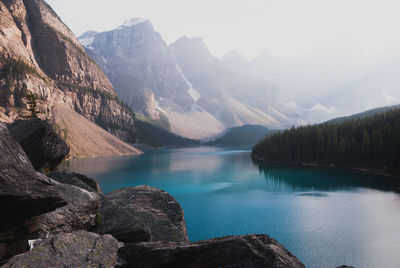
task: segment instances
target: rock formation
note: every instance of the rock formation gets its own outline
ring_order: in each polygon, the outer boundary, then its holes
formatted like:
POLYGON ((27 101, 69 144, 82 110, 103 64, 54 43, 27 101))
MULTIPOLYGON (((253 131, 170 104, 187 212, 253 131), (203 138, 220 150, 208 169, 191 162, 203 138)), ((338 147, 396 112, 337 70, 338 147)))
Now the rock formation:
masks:
POLYGON ((68 146, 65 142, 52 128, 48 123, 38 119, 34 119, 32 120, 18 120, 8 126, 10 133, 16 141, 18 141, 29 158, 33 166, 37 170, 51 170, 58 166, 61 162, 68 154, 70 150, 68 146))
MULTIPOLYGON (((258 79, 242 70, 246 68, 231 69, 232 60, 236 64, 238 56, 233 56, 223 60, 213 57, 201 38, 182 38, 168 47, 159 34, 153 28, 149 21, 141 19, 132 19, 114 30, 100 33, 92 31, 83 34, 79 39, 88 53, 104 71, 114 86, 118 94, 132 110, 157 119, 161 114, 167 117, 171 125, 171 130, 180 135, 192 138, 202 138, 214 135, 222 131, 226 128, 246 124, 260 124, 275 128, 285 126, 290 120, 278 112, 279 105, 276 96, 277 87, 266 80, 258 79)), ((243 57, 239 63, 247 61, 243 57)))
MULTIPOLYGON (((130 141, 135 141, 134 116, 119 100, 110 82, 99 67, 86 53, 72 32, 43 0, 0 0, 0 92, 1 120, 9 122, 22 117, 32 116, 32 111, 42 119, 51 119, 54 115, 56 105, 62 105, 78 113, 113 134, 130 141), (29 94, 32 99, 27 99, 29 94)), ((135 153, 133 149, 130 153, 135 153)))
MULTIPOLYGON (((184 219, 183 211, 177 201, 170 195, 164 191, 148 186, 137 186, 118 189, 106 195, 109 200, 126 209, 130 212, 131 217, 134 218, 148 229, 151 235, 151 241, 188 241, 186 226, 184 219)), ((106 213, 103 217, 107 217, 106 213)))
POLYGON ((68 171, 69 170, 62 170, 64 171, 60 171, 54 172, 49 175, 52 179, 64 184, 74 185, 75 186, 86 190, 90 192, 93 192, 102 193, 100 186, 96 181, 81 174, 76 173, 68 171))
POLYGON ((127 244, 119 250, 120 263, 117 267, 143 268, 174 267, 239 267, 256 268, 260 267, 283 268, 306 268, 302 263, 279 243, 266 235, 247 235, 245 236, 236 236, 226 237, 202 241, 194 243, 162 242, 145 243, 127 244))
POLYGON ((26 246, 24 242, 27 233, 24 222, 30 218, 54 210, 67 204, 63 197, 58 191, 55 186, 50 183, 48 178, 43 177, 34 170, 27 156, 18 143, 12 138, 4 124, 0 122, 0 211, 4 212, 0 225, 0 260, 5 257, 24 251, 26 246))
POLYGON ((110 235, 100 235, 83 231, 68 233, 63 233, 41 241, 29 252, 15 256, 6 264, 0 268, 18 268, 23 267, 27 268, 50 267, 96 267, 113 268, 117 259, 118 241, 110 235))

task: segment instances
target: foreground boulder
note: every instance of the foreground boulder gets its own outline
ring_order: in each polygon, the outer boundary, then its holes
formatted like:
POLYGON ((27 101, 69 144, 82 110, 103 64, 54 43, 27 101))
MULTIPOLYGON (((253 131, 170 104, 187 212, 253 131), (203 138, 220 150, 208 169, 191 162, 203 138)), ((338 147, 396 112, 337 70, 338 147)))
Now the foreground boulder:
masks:
POLYGON ((0 210, 2 214, 0 225, 0 261, 27 250, 27 241, 29 238, 29 232, 25 225, 25 221, 35 216, 52 211, 67 204, 61 195, 47 177, 36 172, 29 161, 27 156, 18 143, 11 137, 6 126, 0 122, 0 210))
POLYGON ((26 268, 51 267, 100 267, 109 268, 114 267, 117 259, 118 241, 110 235, 106 235, 102 236, 97 234, 83 231, 76 231, 78 232, 60 234, 37 243, 34 249, 29 252, 15 256, 0 268, 18 268, 22 267, 26 268))
POLYGON ((102 193, 100 186, 96 181, 84 175, 68 171, 69 170, 62 170, 64 171, 54 172, 49 175, 52 179, 64 184, 74 185, 75 186, 86 190, 90 192, 93 192, 102 193))
POLYGON ((202 241, 196 243, 168 242, 156 242, 129 244, 122 247, 119 251, 120 264, 116 267, 132 268, 185 267, 191 268, 204 267, 237 267, 256 268, 260 267, 281 268, 306 268, 303 264, 285 248, 276 241, 266 235, 246 235, 244 236, 236 236, 226 237, 202 241))
POLYGON ((58 208, 54 211, 34 217, 27 222, 27 226, 29 227, 29 232, 35 237, 39 237, 43 238, 49 235, 57 234, 63 232, 69 232, 77 230, 89 230, 95 227, 96 223, 96 217, 100 207, 100 197, 97 193, 88 191, 84 189, 71 185, 58 183, 54 182, 57 190, 67 203, 65 206, 58 208))
POLYGON ((45 171, 53 169, 58 166, 61 162, 68 154, 70 150, 66 143, 54 130, 49 123, 46 122, 39 119, 33 119, 29 120, 18 120, 13 123, 8 125, 9 130, 14 139, 18 141, 28 156, 33 166, 37 170, 45 170, 45 171))
POLYGON ((108 199, 106 196, 101 196, 101 206, 99 214, 99 223, 94 230, 96 233, 103 234, 110 234, 117 239, 122 242, 146 242, 151 241, 152 237, 149 229, 142 224, 141 220, 136 217, 135 212, 132 208, 120 206, 113 201, 108 199))
MULTIPOLYGON (((119 189, 108 194, 106 196, 109 200, 122 207, 131 215, 131 219, 134 219, 133 224, 138 222, 141 224, 151 233, 151 241, 166 241, 185 242, 189 241, 186 229, 183 211, 178 202, 170 195, 166 192, 149 186, 138 186, 136 187, 130 187, 119 189)), ((103 217, 109 221, 114 221, 113 225, 118 226, 118 222, 113 219, 113 214, 108 213, 104 213, 103 217)))
POLYGON ((33 168, 21 146, 11 137, 5 125, 0 122, 0 210, 3 216, 0 222, 0 226, 11 224, 55 209, 66 204, 66 203, 55 187, 50 184, 46 177, 44 180, 33 168))

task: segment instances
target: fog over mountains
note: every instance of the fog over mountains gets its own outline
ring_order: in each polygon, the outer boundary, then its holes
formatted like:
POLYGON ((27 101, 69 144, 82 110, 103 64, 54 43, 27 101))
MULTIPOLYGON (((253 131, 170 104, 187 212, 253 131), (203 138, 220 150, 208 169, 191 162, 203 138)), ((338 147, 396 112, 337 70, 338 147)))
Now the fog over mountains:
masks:
POLYGON ((107 75, 123 102, 135 112, 143 114, 154 119, 167 117, 171 126, 171 130, 180 135, 193 138, 202 138, 216 134, 227 128, 249 124, 260 124, 275 130, 295 125, 321 122, 336 117, 363 111, 375 107, 400 103, 400 57, 368 56, 358 49, 343 45, 333 49, 322 48, 302 56, 290 58, 278 58, 265 51, 253 60, 246 59, 237 51, 231 51, 220 59, 212 55, 202 39, 183 37, 168 46, 160 34, 156 32, 149 21, 137 18, 127 21, 115 30, 100 33, 92 31, 84 33, 79 39, 86 50, 107 75))

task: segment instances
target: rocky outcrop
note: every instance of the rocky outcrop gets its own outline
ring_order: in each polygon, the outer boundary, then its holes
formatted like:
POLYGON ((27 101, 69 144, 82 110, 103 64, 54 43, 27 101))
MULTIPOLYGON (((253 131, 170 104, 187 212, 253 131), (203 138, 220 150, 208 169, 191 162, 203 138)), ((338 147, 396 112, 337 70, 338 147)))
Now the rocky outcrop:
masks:
POLYGON ((78 113, 111 133, 128 140, 135 141, 134 116, 118 99, 112 85, 103 72, 86 53, 72 32, 43 0, 0 0, 0 105, 3 109, 1 118, 8 121, 13 120, 25 115, 29 106, 26 98, 27 92, 33 93, 35 97, 40 119, 51 119, 56 104, 61 104, 78 113))
POLYGON ((96 225, 96 216, 100 207, 100 196, 94 192, 90 192, 72 185, 58 183, 55 186, 57 191, 68 203, 67 205, 56 209, 57 210, 30 219, 27 224, 30 233, 37 237, 47 237, 48 235, 52 235, 64 232, 69 232, 77 230, 88 230, 92 228, 96 225))
POLYGON ((56 168, 68 154, 70 150, 68 146, 65 142, 53 129, 50 124, 39 119, 32 119, 30 120, 18 120, 7 126, 14 139, 19 142, 25 152, 28 156, 31 163, 36 170, 43 170, 47 171, 56 168))
POLYGON ((83 34, 80 38, 81 43, 85 46, 87 52, 103 70, 109 78, 121 99, 134 111, 145 115, 154 119, 167 118, 171 124, 171 129, 174 133, 191 138, 199 138, 215 134, 223 130, 225 127, 197 104, 198 95, 183 75, 168 46, 159 33, 155 31, 149 21, 141 19, 132 19, 114 30, 100 33, 90 32, 83 34))
POLYGON ((76 231, 78 232, 60 234, 42 241, 38 242, 34 249, 26 253, 18 255, 14 257, 0 268, 18 268, 22 267, 26 268, 49 267, 100 267, 109 268, 114 267, 117 259, 118 241, 110 235, 100 235, 83 231, 76 231))
POLYGON ((285 248, 273 239, 265 235, 248 235, 244 236, 238 236, 226 237, 192 243, 166 242, 140 243, 126 245, 119 250, 120 265, 116 267, 136 267, 140 268, 179 267, 242 267, 255 268, 260 267, 283 268, 306 268, 303 264, 285 248))
POLYGON ((0 190, 0 209, 7 217, 3 218, 0 224, 2 226, 26 219, 53 210, 66 204, 64 198, 57 190, 55 186, 51 185, 47 178, 43 178, 34 170, 25 153, 17 142, 13 140, 6 127, 3 123, 0 123, 0 190))
POLYGON ((128 207, 124 207, 109 199, 105 196, 101 196, 101 207, 98 215, 100 216, 100 221, 94 230, 96 233, 103 234, 110 234, 122 242, 146 242, 152 240, 152 236, 150 230, 137 218, 134 210, 128 207))
POLYGON ((141 19, 134 19, 126 22, 118 28, 114 30, 100 33, 94 33, 91 35, 85 34, 80 37, 81 42, 86 46, 88 53, 104 71, 110 79, 119 95, 133 110, 151 116, 156 117, 159 112, 156 103, 169 103, 170 109, 174 105, 188 112, 193 101, 188 93, 188 87, 178 70, 175 64, 173 57, 161 35, 155 31, 149 21, 141 19))
POLYGON ((0 261, 5 258, 25 251, 27 246, 26 242, 29 233, 25 225, 25 221, 35 216, 52 211, 67 204, 62 195, 46 176, 36 173, 27 156, 18 143, 11 137, 6 126, 0 122, 0 210, 3 216, 0 222, 0 261))
POLYGON ((152 241, 177 241, 181 242, 188 241, 188 239, 183 211, 178 202, 170 195, 166 192, 149 186, 139 186, 135 187, 129 187, 116 190, 105 196, 110 200, 131 212, 135 219, 145 226, 150 232, 152 241))
POLYGON ((50 177, 54 180, 59 182, 63 184, 67 184, 76 186, 90 192, 102 193, 100 186, 96 181, 84 175, 73 172, 71 172, 67 170, 62 170, 64 171, 59 171, 51 173, 49 176, 50 177))

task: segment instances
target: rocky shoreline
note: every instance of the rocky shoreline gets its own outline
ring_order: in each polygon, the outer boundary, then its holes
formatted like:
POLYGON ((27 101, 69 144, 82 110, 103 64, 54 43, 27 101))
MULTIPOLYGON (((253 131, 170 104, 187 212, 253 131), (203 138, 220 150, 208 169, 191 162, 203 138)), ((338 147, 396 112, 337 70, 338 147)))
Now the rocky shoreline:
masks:
POLYGON ((33 120, 22 124, 30 127, 24 131, 21 126, 18 133, 26 133, 20 145, 15 139, 14 125, 0 124, 0 209, 7 215, 0 223, 0 268, 35 267, 284 267, 305 267, 299 260, 275 240, 266 235, 252 235, 224 237, 197 242, 189 242, 183 211, 178 202, 166 192, 149 186, 142 186, 122 188, 107 194, 103 194, 97 182, 83 175, 65 171, 52 172, 68 153, 68 146, 44 121, 33 120), (40 128, 40 136, 32 136, 35 131, 27 131, 40 128))

